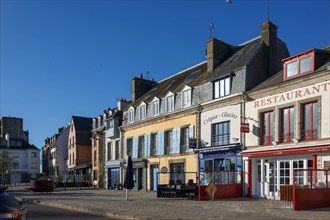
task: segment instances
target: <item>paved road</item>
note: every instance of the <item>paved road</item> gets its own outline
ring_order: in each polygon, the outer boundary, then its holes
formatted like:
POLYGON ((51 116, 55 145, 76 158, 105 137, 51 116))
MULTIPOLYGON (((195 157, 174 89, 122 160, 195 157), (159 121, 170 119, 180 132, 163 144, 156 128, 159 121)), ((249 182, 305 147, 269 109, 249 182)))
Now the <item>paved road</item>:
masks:
POLYGON ((72 210, 61 209, 53 207, 45 206, 36 204, 28 203, 29 204, 25 204, 28 208, 28 220, 46 220, 44 219, 51 220, 69 220, 67 219, 74 220, 83 220, 87 219, 91 220, 112 220, 109 218, 103 217, 84 213, 71 211, 72 210))

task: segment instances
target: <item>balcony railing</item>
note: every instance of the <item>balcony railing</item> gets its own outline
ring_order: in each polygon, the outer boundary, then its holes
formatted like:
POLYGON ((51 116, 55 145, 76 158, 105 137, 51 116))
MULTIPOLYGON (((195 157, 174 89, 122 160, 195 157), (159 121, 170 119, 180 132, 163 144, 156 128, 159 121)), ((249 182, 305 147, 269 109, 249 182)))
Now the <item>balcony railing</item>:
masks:
POLYGON ((273 136, 271 135, 264 135, 266 136, 261 136, 260 139, 260 145, 269 145, 273 143, 271 143, 273 140, 273 136))
POLYGON ((318 139, 318 130, 316 129, 312 129, 314 130, 302 130, 302 132, 301 136, 302 140, 314 140, 318 139))
POLYGON ((283 143, 288 143, 292 142, 294 137, 294 133, 292 132, 288 133, 281 133, 280 136, 280 142, 283 143))
POLYGON ((219 135, 216 135, 212 136, 212 138, 211 142, 212 146, 222 145, 229 144, 230 140, 229 142, 230 138, 230 134, 223 134, 219 135))

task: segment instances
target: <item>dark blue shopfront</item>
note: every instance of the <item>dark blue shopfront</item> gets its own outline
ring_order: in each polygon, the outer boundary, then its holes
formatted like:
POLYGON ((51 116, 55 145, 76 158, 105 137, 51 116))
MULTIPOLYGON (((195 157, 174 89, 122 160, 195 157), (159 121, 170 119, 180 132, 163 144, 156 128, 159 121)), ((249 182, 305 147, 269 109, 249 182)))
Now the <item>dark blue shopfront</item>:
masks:
POLYGON ((120 182, 120 168, 118 167, 110 167, 112 168, 108 168, 108 189, 118 189, 120 182))
POLYGON ((208 197, 204 191, 205 187, 206 187, 211 183, 215 184, 218 189, 215 195, 215 199, 227 198, 234 197, 238 197, 242 196, 242 158, 239 154, 241 151, 241 145, 237 144, 230 144, 232 145, 217 146, 200 148, 195 150, 196 153, 198 153, 199 163, 199 199, 203 200, 208 197))

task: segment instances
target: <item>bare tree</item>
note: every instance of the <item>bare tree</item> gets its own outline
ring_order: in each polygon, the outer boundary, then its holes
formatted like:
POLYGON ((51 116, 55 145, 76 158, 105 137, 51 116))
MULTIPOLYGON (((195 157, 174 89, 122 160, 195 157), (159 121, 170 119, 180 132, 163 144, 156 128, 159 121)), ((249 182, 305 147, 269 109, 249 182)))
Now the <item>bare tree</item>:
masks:
POLYGON ((1 150, 0 153, 0 173, 2 176, 2 184, 5 184, 5 178, 6 172, 7 172, 11 169, 12 165, 12 161, 13 159, 8 151, 4 150, 1 150))

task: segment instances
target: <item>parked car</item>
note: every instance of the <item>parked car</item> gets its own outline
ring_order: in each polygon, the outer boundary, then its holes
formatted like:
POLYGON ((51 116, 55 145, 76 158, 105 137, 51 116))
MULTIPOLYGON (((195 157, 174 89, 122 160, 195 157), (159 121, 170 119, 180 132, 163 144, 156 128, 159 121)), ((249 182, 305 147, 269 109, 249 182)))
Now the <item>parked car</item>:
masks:
POLYGON ((23 205, 22 206, 22 202, 20 202, 13 196, 6 192, 7 187, 1 186, 0 187, 0 219, 3 220, 26 220, 27 218, 27 207, 23 205))

